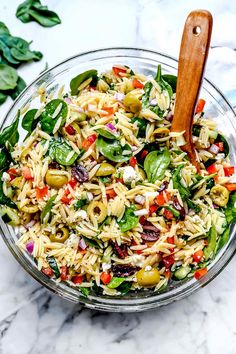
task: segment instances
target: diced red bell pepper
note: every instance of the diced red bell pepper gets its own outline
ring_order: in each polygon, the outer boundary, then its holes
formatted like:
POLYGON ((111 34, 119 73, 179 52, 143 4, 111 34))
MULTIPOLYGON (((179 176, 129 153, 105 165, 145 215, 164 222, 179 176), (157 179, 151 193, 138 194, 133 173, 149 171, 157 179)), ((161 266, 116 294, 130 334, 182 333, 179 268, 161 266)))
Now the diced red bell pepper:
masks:
POLYGON ((174 264, 175 260, 173 255, 169 255, 165 257, 163 257, 162 261, 164 264, 165 268, 169 268, 174 264))
POLYGON ((163 216, 168 220, 172 220, 174 217, 172 212, 166 209, 164 209, 163 216))
POLYGON ((204 255, 203 251, 201 250, 197 251, 193 254, 193 260, 198 263, 201 261, 204 255))
POLYGON ((165 200, 164 195, 161 191, 161 193, 158 193, 160 194, 156 196, 155 200, 156 202, 159 206, 163 206, 165 204, 165 200))
POLYGON ((197 269, 199 270, 195 271, 194 275, 195 279, 199 280, 201 278, 207 273, 207 268, 203 268, 201 269, 197 269))
POLYGON ((48 191, 48 186, 45 186, 41 188, 37 187, 35 188, 36 194, 36 199, 38 200, 43 199, 46 195, 47 197, 48 191))
POLYGON ((78 181, 77 180, 72 178, 72 179, 69 180, 68 183, 71 187, 73 190, 76 186, 77 184, 78 186, 78 181))
POLYGON ((116 178, 116 182, 119 183, 125 184, 124 183, 124 182, 123 178, 116 178))
POLYGON ((224 186, 231 192, 236 190, 236 183, 226 183, 224 186))
POLYGON ((164 273, 165 277, 165 278, 170 279, 171 275, 171 272, 169 268, 167 268, 164 273))
POLYGON ((96 90, 96 86, 91 86, 89 87, 90 91, 95 91, 96 90))
POLYGON ((106 272, 102 272, 100 278, 103 284, 105 285, 109 284, 112 278, 112 275, 111 274, 106 272))
POLYGON ((86 138, 82 143, 82 147, 87 151, 91 145, 95 142, 97 137, 96 134, 92 134, 92 135, 86 138))
POLYGON ((167 237, 167 242, 171 244, 175 244, 174 240, 174 236, 170 237, 167 237))
POLYGON ((201 113, 203 110, 206 102, 205 100, 200 98, 198 101, 196 108, 196 109, 195 113, 198 114, 196 113, 201 113))
POLYGON ((83 276, 79 275, 76 275, 71 278, 73 279, 71 279, 74 284, 81 284, 83 281, 83 276))
POLYGON ((101 113, 100 115, 101 117, 106 116, 112 115, 114 112, 114 108, 112 107, 105 107, 105 106, 101 109, 104 111, 108 113, 109 114, 103 114, 101 113))
POLYGON ((121 75, 119 75, 123 73, 123 74, 127 72, 127 68, 126 68, 122 66, 113 66, 112 69, 115 74, 115 75, 119 76, 123 76, 121 75))
POLYGON ((65 131, 70 135, 75 135, 76 131, 73 127, 74 126, 69 125, 65 127, 65 131))
POLYGON ((62 203, 67 204, 65 205, 69 205, 71 203, 72 199, 73 198, 69 198, 68 195, 70 192, 67 188, 64 192, 64 193, 61 199, 62 203))
POLYGON ((134 157, 131 157, 129 161, 130 165, 130 166, 134 168, 137 164, 137 160, 136 157, 132 156, 134 157))
POLYGON ((219 148, 219 152, 223 152, 224 150, 224 143, 222 142, 214 142, 215 145, 219 148))
POLYGON ((64 281, 68 279, 67 273, 67 269, 68 270, 66 266, 62 266, 60 269, 61 273, 61 280, 64 281))
POLYGON ((49 277, 53 276, 53 274, 54 274, 52 269, 49 267, 45 268, 42 268, 42 273, 49 277))
POLYGON ((216 165, 214 164, 213 164, 208 167, 206 168, 208 169, 206 169, 209 174, 212 174, 217 173, 216 165))
POLYGON ((10 168, 7 172, 8 173, 10 177, 10 181, 11 181, 15 179, 15 177, 19 176, 19 175, 18 171, 14 168, 10 168))
POLYGON ((27 167, 23 167, 22 169, 22 173, 23 177, 27 180, 32 180, 33 178, 32 174, 31 176, 31 172, 30 169, 27 167))
POLYGON ((110 199, 116 197, 117 194, 116 193, 114 190, 115 189, 107 189, 106 191, 106 195, 108 199, 110 199))
POLYGON ((144 87, 143 83, 140 82, 140 81, 135 78, 133 80, 133 87, 136 89, 142 89, 144 87))
POLYGON ((228 177, 233 175, 234 173, 234 166, 228 166, 230 167, 226 167, 222 168, 224 169, 225 176, 228 177))
POLYGON ((141 158, 142 160, 145 159, 146 155, 147 156, 149 152, 148 150, 143 150, 141 154, 141 158))
POLYGON ((149 215, 151 215, 157 211, 158 207, 158 206, 154 204, 150 206, 149 209, 149 215))

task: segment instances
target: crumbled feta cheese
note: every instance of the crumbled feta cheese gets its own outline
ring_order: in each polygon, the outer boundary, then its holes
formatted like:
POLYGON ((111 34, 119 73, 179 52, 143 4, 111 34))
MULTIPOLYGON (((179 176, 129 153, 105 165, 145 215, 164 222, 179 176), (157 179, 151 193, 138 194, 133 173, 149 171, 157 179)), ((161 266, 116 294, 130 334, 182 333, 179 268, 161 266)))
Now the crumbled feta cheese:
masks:
POLYGON ((10 175, 8 173, 4 172, 3 172, 1 180, 4 182, 9 181, 10 181, 10 175))
POLYGON ((145 271, 151 271, 152 269, 153 268, 149 265, 148 265, 145 267, 145 271))
POLYGON ((79 241, 79 237, 75 234, 73 232, 65 242, 65 244, 70 245, 78 245, 79 241))
POLYGON ((102 268, 103 272, 105 272, 111 268, 111 264, 106 263, 102 263, 102 268))
POLYGON ((123 173, 123 177, 124 183, 130 183, 134 181, 138 181, 140 178, 139 176, 133 167, 129 166, 125 167, 124 166, 123 173))
POLYGON ((147 197, 151 197, 155 198, 159 193, 157 192, 145 192, 145 196, 147 197))
POLYGON ((77 217, 81 217, 82 219, 86 219, 87 217, 87 212, 84 210, 79 210, 76 214, 77 217))
POLYGON ((90 201, 94 200, 93 199, 93 194, 91 192, 87 192, 87 199, 90 201))
POLYGON ((132 263, 137 266, 141 268, 143 267, 143 262, 145 261, 145 257, 142 255, 134 254, 136 255, 134 255, 130 258, 132 258, 132 263))

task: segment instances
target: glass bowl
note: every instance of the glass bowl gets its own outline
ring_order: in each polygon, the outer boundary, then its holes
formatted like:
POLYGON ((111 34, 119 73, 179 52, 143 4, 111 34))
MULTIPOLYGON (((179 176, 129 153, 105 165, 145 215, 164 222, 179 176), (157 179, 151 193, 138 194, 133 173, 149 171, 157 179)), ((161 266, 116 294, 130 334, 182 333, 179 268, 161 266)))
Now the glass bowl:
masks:
MULTIPOLYGON (((13 228, 7 225, 1 220, 0 227, 0 231, 5 242, 13 255, 26 271, 45 287, 66 299, 76 303, 80 302, 89 308, 107 311, 121 311, 125 312, 142 311, 165 305, 174 301, 181 299, 209 283, 213 278, 217 276, 230 260, 234 254, 236 246, 236 240, 235 236, 236 226, 232 226, 229 241, 217 255, 209 267, 208 273, 198 281, 193 278, 186 281, 171 282, 164 292, 154 293, 150 290, 145 290, 122 297, 114 297, 101 295, 97 296, 92 295, 87 298, 82 297, 76 289, 63 283, 58 283, 42 274, 37 268, 33 260, 26 252, 22 252, 15 243, 17 236, 13 228)), ((109 69, 115 64, 120 64, 130 66, 134 71, 138 71, 146 75, 155 75, 158 63, 161 63, 164 73, 177 73, 177 60, 169 56, 152 51, 134 48, 111 48, 97 50, 80 54, 68 59, 49 70, 44 73, 27 87, 16 100, 5 117, 1 124, 1 129, 10 124, 15 117, 18 110, 29 104, 36 108, 40 105, 34 95, 35 91, 42 85, 46 86, 47 91, 52 92, 59 89, 63 85, 65 85, 65 93, 69 88, 70 79, 79 73, 89 69, 96 69, 100 72, 109 69)), ((210 82, 204 78, 200 96, 206 100, 206 112, 208 116, 217 121, 218 127, 228 139, 231 149, 231 160, 235 166, 236 160, 236 142, 235 115, 234 110, 220 91, 210 82)))

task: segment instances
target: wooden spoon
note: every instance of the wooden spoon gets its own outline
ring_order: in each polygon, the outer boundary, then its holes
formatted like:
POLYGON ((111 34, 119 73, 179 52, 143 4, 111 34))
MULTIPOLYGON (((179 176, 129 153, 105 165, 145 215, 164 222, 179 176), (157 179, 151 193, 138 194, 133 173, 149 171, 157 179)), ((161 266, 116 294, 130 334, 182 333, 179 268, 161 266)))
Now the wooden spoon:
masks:
POLYGON ((187 143, 180 148, 189 154, 188 155, 192 164, 196 166, 199 172, 200 167, 198 161, 197 163, 196 154, 192 139, 192 127, 194 114, 206 62, 208 54, 212 29, 212 22, 213 22, 211 13, 205 10, 195 10, 188 15, 183 32, 180 50, 178 68, 178 76, 176 94, 176 102, 171 131, 174 132, 180 132, 185 131, 184 138, 187 143))

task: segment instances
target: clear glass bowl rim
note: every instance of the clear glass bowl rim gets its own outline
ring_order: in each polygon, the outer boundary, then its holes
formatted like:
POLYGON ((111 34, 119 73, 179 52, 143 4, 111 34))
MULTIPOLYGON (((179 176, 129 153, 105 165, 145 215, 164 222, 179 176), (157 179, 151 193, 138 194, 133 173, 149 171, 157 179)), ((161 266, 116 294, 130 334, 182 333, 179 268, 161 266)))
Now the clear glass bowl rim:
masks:
MULTIPOLYGON (((165 293, 161 293, 156 295, 141 298, 115 299, 111 297, 97 296, 90 296, 87 298, 80 296, 78 291, 61 283, 60 286, 54 281, 48 278, 38 270, 16 245, 12 238, 4 237, 4 230, 0 224, 0 232, 7 246, 15 258, 30 275, 42 285, 51 291, 68 300, 73 302, 82 304, 89 308, 105 311, 122 312, 128 312, 150 310, 150 309, 165 305, 174 301, 179 300, 189 295, 210 282, 222 271, 235 254, 236 248, 236 237, 231 237, 229 241, 219 253, 216 257, 206 276, 197 281, 193 279, 176 288, 165 293)), ((68 58, 44 72, 29 84, 13 103, 1 123, 0 130, 14 108, 18 105, 20 101, 30 88, 34 86, 40 80, 49 73, 53 74, 56 70, 66 64, 84 56, 95 54, 100 54, 109 55, 110 52, 117 51, 122 52, 123 57, 131 55, 134 57, 134 53, 144 53, 147 55, 153 55, 162 57, 177 63, 177 59, 169 55, 162 53, 146 49, 131 47, 111 47, 109 48, 103 48, 90 51, 86 51, 68 58)), ((212 82, 205 78, 203 82, 208 84, 215 92, 222 99, 234 118, 236 117, 235 111, 223 94, 212 82)), ((235 227, 233 232, 235 235, 235 227)))

